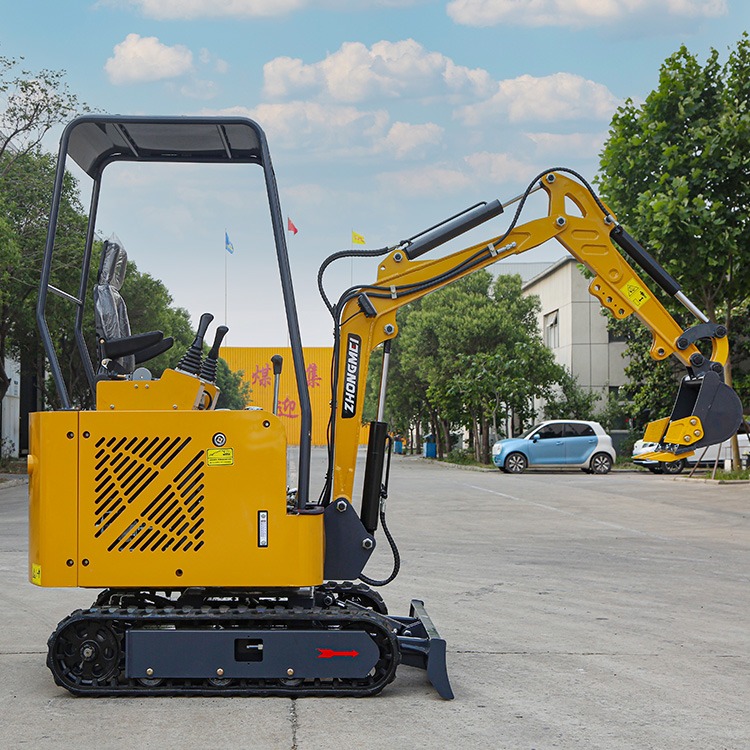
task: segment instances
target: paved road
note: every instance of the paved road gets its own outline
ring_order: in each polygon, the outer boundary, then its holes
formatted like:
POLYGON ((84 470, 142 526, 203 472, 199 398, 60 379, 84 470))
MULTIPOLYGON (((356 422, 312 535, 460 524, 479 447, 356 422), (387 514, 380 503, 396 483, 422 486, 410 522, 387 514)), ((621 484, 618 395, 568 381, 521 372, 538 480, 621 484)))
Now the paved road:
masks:
MULTIPOLYGON (((93 600, 92 592, 36 589, 26 582, 25 488, 0 489, 0 607, 0 746, 11 748, 234 748, 312 750, 331 748, 484 748, 518 750, 576 749, 743 750, 750 747, 750 688, 748 575, 750 571, 749 488, 687 484, 645 474, 615 473, 603 477, 572 473, 532 473, 516 476, 451 469, 407 457, 394 457, 388 517, 403 557, 402 575, 383 592, 393 613, 406 613, 410 597, 422 598, 448 645, 449 668, 456 701, 440 701, 419 670, 401 666, 396 681, 378 697, 366 699, 75 699, 55 686, 44 664, 46 638, 64 614, 93 600)), ((370 576, 385 576, 391 567, 386 544, 381 543, 367 571, 370 576)), ((314 476, 322 475, 323 451, 313 452, 314 476)))

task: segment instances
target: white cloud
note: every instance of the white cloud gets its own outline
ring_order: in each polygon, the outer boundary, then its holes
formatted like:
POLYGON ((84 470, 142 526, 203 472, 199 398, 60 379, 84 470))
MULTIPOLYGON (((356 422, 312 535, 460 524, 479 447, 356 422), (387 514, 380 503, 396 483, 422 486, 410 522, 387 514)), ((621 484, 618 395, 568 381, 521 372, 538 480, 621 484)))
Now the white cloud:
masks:
POLYGON ((433 123, 421 124, 413 124, 402 122, 396 122, 390 129, 383 143, 385 149, 393 152, 396 158, 401 158, 408 155, 413 156, 424 151, 426 146, 437 145, 442 138, 443 128, 433 123))
POLYGON ((430 146, 437 144, 442 136, 442 128, 432 123, 414 124, 399 122, 391 124, 389 115, 384 109, 362 110, 350 105, 326 104, 308 101, 294 101, 285 103, 263 103, 252 109, 241 107, 223 109, 218 112, 203 112, 209 114, 247 116, 259 122, 267 133, 273 149, 303 150, 309 152, 322 152, 338 155, 371 155, 381 153, 390 153, 396 158, 420 155, 430 146))
POLYGON ((193 55, 191 51, 182 45, 169 46, 161 43, 157 37, 143 37, 131 32, 125 40, 114 47, 114 56, 106 60, 105 69, 111 83, 118 85, 159 80, 178 77, 192 70, 193 55))
POLYGON ((528 163, 523 162, 506 153, 490 153, 485 151, 472 154, 465 157, 465 161, 478 177, 484 180, 499 184, 510 182, 525 181, 538 170, 528 163))
POLYGON ((431 165, 415 169, 382 173, 377 176, 378 182, 389 191, 411 196, 418 195, 422 197, 455 193, 472 186, 472 181, 466 173, 452 167, 441 165, 431 165))
POLYGON ((358 42, 346 42, 338 50, 319 62, 306 65, 302 60, 280 56, 264 65, 264 93, 271 98, 291 97, 303 91, 341 102, 359 102, 375 97, 395 98, 400 97, 425 98, 463 94, 486 97, 494 89, 494 82, 487 71, 457 65, 449 58, 437 52, 429 52, 413 39, 394 42, 380 41, 370 47, 358 42))
POLYGON ((604 130, 598 133, 576 133, 564 134, 541 132, 523 134, 535 144, 535 152, 537 156, 559 158, 563 155, 567 158, 593 158, 597 156, 604 144, 607 134, 604 130))
MULTIPOLYGON (((172 19, 190 19, 210 17, 249 18, 256 18, 278 16, 308 7, 322 6, 329 7, 338 5, 349 10, 376 6, 395 7, 406 7, 414 5, 425 0, 341 0, 337 3, 333 0, 125 0, 131 4, 139 8, 144 16, 161 20, 172 19)), ((108 0, 101 0, 106 4, 108 0)))
POLYGON ((489 26, 501 23, 529 26, 570 26, 575 27, 599 25, 620 21, 640 12, 647 12, 652 18, 655 14, 690 18, 719 16, 727 13, 727 0, 453 0, 447 4, 447 13, 456 23, 473 26, 489 26))
POLYGON ((543 77, 534 77, 529 74, 499 82, 495 94, 484 101, 462 107, 456 111, 455 116, 469 126, 475 126, 496 120, 506 120, 512 122, 534 121, 553 122, 582 118, 609 119, 620 102, 605 85, 584 78, 575 74, 561 72, 543 77))

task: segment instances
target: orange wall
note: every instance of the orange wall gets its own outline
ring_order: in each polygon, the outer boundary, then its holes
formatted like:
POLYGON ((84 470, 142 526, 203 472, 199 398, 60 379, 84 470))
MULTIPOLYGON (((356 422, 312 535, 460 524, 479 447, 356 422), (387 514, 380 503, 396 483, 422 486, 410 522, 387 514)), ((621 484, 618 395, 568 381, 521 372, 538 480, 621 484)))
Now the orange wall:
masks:
MULTIPOLYGON (((274 378, 271 357, 276 354, 282 355, 284 361, 280 379, 279 398, 279 416, 286 429, 289 444, 299 445, 299 428, 300 408, 293 366, 291 349, 287 347, 222 347, 219 354, 227 363, 232 371, 242 371, 244 380, 251 390, 248 406, 259 406, 268 411, 273 411, 274 378)), ((330 412, 332 347, 304 347, 303 351, 312 411, 312 445, 325 445, 327 441, 327 429, 330 412)), ((364 427, 360 436, 360 444, 367 443, 367 431, 364 427)))

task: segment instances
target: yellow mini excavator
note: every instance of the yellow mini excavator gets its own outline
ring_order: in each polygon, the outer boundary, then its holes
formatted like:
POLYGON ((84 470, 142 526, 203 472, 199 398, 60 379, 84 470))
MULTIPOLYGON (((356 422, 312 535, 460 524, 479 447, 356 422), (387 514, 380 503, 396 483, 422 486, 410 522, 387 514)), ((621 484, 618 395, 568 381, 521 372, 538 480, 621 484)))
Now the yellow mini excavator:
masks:
POLYGON ((412 600, 409 616, 392 616, 373 586, 389 582, 398 570, 398 554, 384 522, 390 452, 384 411, 390 341, 397 335, 396 309, 489 264, 555 238, 594 275, 589 291, 618 319, 633 314, 653 332, 652 358, 661 360, 674 354, 687 368, 671 416, 649 424, 645 438, 660 445, 654 456, 666 461, 728 438, 739 427, 742 411, 738 397, 722 380, 728 353, 727 330, 709 321, 651 256, 630 236, 582 178, 563 168, 543 172, 516 199, 479 204, 393 247, 335 253, 324 262, 318 277, 322 296, 335 321, 334 362, 327 477, 318 499, 310 498, 311 409, 280 206, 265 135, 256 122, 242 118, 83 116, 69 123, 61 139, 37 309, 39 329, 62 409, 31 414, 29 579, 36 586, 102 589, 91 607, 66 616, 49 639, 48 665, 57 684, 80 696, 218 695, 357 696, 376 694, 393 679, 399 662, 422 668, 442 698, 453 698, 445 664, 445 646, 420 600, 412 600), (217 411, 216 363, 224 326, 205 357, 202 343, 212 316, 203 315, 194 341, 176 367, 155 381, 141 364, 172 345, 158 332, 131 334, 120 290, 128 258, 116 236, 104 243, 96 283, 88 282, 102 172, 118 161, 255 165, 263 169, 301 411, 298 489, 287 491, 286 432, 276 414, 259 410, 217 411), (62 184, 68 156, 94 181, 77 295, 50 285, 62 184), (48 293, 64 297, 75 307, 74 334, 96 407, 81 411, 71 400, 45 319, 48 293), (352 491, 369 353, 382 343, 385 347, 377 418, 371 425, 360 510, 355 511, 352 491), (333 305, 323 293, 322 276, 329 262, 352 255, 379 257, 376 281, 347 289, 333 305), (426 252, 492 218, 514 203, 518 205, 508 231, 487 241, 435 260, 418 260, 426 252), (695 316, 696 324, 684 330, 667 312, 616 246, 695 316), (379 519, 394 552, 394 573, 385 581, 372 581, 362 573, 374 548, 379 519), (98 361, 93 364, 82 331, 84 305, 91 286, 94 299, 98 361), (522 225, 518 220, 529 195, 539 189, 548 195, 548 213, 522 225), (699 351, 699 341, 711 342, 711 354, 699 351))

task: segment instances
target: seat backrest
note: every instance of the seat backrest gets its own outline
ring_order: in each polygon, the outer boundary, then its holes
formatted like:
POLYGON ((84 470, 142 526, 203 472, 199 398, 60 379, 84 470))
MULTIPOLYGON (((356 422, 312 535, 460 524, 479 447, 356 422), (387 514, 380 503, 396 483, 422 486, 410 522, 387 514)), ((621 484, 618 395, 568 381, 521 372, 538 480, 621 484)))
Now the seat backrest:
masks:
MULTIPOLYGON (((131 336, 126 304, 120 294, 127 269, 127 253, 119 239, 114 234, 104 242, 97 280, 93 290, 93 296, 98 347, 100 352, 100 360, 102 359, 101 342, 131 336)), ((132 373, 135 367, 135 356, 129 355, 116 360, 125 373, 132 373)))

